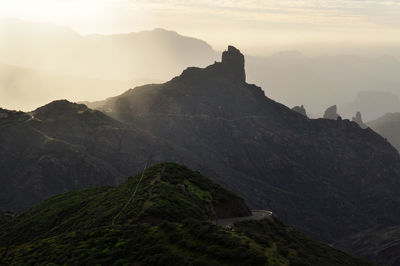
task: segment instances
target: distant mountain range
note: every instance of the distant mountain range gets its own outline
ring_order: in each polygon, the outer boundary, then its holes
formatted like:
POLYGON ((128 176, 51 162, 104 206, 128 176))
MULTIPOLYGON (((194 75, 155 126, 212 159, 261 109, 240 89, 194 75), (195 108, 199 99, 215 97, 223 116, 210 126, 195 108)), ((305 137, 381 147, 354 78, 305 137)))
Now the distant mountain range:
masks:
POLYGON ((175 32, 159 29, 134 33, 110 35, 91 35, 83 36, 69 29, 45 23, 31 23, 18 20, 0 20, 0 27, 0 56, 0 62, 42 70, 49 71, 98 79, 115 80, 156 79, 167 80, 170 76, 177 75, 184 68, 190 65, 197 66, 204 66, 218 57, 212 48, 204 41, 180 35, 175 32))
POLYGON ((111 95, 120 93, 124 91, 128 88, 153 82, 152 80, 136 80, 126 81, 104 80, 71 75, 48 72, 29 68, 0 64, 0 106, 6 106, 18 109, 23 106, 24 110, 32 110, 51 101, 61 98, 67 98, 74 101, 78 101, 86 98, 90 99, 94 96, 98 99, 103 99, 111 95))
POLYGON ((85 187, 120 184, 129 173, 137 173, 150 158, 153 162, 172 161, 183 163, 194 169, 198 169, 218 183, 242 196, 251 208, 271 210, 285 221, 314 237, 327 243, 337 243, 375 226, 388 227, 400 224, 400 211, 397 207, 400 203, 400 157, 398 151, 380 136, 370 129, 362 129, 356 123, 345 120, 310 119, 266 97, 261 88, 247 83, 244 67, 245 61, 239 50, 231 46, 222 55, 222 60, 204 68, 190 67, 180 75, 165 83, 141 86, 97 104, 97 108, 105 113, 94 111, 85 106, 62 101, 53 102, 30 113, 14 112, 4 110, 0 111, 0 158, 2 185, 0 195, 0 208, 20 211, 51 195, 85 187))
POLYGON ((388 113, 383 116, 375 120, 368 123, 366 124, 384 137, 387 138, 390 143, 400 151, 400 113, 388 113))
POLYGON ((400 112, 400 100, 398 96, 394 93, 381 91, 366 91, 362 92, 359 92, 354 100, 345 104, 338 106, 340 115, 348 118, 355 115, 357 112, 361 112, 363 117, 364 121, 370 121, 375 120, 387 113, 396 112, 400 112))
MULTIPOLYGON (((30 106, 41 106, 45 97, 42 93, 46 92, 59 98, 73 100, 98 100, 100 96, 107 95, 103 97, 119 95, 126 83, 125 89, 143 84, 142 81, 163 82, 181 73, 182 69, 192 66, 204 67, 218 58, 220 54, 204 41, 180 35, 176 32, 160 29, 133 33, 110 35, 91 35, 83 36, 69 29, 48 24, 32 23, 16 20, 0 20, 0 63, 31 69, 41 73, 39 78, 26 77, 18 70, 14 73, 8 73, 0 82, 0 106, 10 103, 20 101, 20 105, 14 105, 26 111, 34 110, 30 106), (37 91, 31 101, 21 101, 37 91), (10 92, 10 87, 21 94, 10 92), (72 78, 70 82, 66 82, 64 77, 72 78), (42 101, 32 100, 42 96, 42 101), (76 93, 71 95, 67 87, 76 93), (9 82, 18 79, 14 84, 9 82), (29 90, 33 92, 24 94, 29 90)), ((319 117, 327 107, 336 104, 344 111, 341 106, 352 101, 358 92, 375 91, 391 92, 399 97, 400 78, 398 74, 400 70, 400 63, 395 57, 385 56, 377 58, 366 58, 350 55, 308 57, 296 51, 286 51, 270 56, 246 56, 248 82, 260 85, 269 97, 291 107, 303 104, 310 114, 314 114, 319 117)), ((388 112, 397 111, 376 100, 367 110, 355 110, 343 112, 344 117, 350 118, 358 111, 364 113, 365 120, 372 120, 388 112)))

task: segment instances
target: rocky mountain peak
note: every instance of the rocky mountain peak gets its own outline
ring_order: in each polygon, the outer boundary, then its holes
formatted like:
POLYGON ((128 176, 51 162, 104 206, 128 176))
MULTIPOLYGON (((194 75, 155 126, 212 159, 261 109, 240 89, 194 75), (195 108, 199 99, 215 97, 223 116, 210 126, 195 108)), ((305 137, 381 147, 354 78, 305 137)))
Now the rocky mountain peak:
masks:
POLYGON ((246 78, 245 73, 244 65, 245 61, 244 56, 238 49, 232 46, 228 46, 228 50, 224 51, 222 55, 222 65, 228 68, 235 76, 237 78, 240 80, 245 81, 246 78))
POLYGON ((53 119, 64 117, 81 113, 87 110, 88 110, 87 106, 67 101, 68 100, 57 100, 48 104, 33 111, 32 114, 36 117, 42 120, 53 119))

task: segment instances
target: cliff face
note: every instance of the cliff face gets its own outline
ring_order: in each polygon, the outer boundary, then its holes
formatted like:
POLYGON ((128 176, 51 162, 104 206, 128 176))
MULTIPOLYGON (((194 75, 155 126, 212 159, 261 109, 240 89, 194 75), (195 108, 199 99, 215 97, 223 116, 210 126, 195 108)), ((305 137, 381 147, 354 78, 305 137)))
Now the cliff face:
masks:
POLYGON ((266 97, 260 88, 245 82, 242 56, 231 48, 224 52, 223 60, 204 69, 190 68, 177 77, 166 83, 139 87, 111 100, 102 107, 107 113, 123 122, 148 130, 174 147, 181 147, 188 159, 193 152, 201 160, 196 162, 184 158, 184 163, 201 169, 220 183, 243 196, 252 208, 271 209, 286 221, 319 239, 330 242, 377 224, 393 225, 400 222, 400 211, 396 207, 400 202, 400 158, 397 151, 384 139, 369 129, 361 129, 356 123, 345 120, 309 119, 266 97))

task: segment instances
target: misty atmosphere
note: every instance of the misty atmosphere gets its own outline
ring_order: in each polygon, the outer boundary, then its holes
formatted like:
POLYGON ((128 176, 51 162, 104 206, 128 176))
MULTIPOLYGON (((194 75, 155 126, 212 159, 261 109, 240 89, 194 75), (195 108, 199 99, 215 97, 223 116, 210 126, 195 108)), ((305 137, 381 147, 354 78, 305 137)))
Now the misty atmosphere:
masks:
MULTIPOLYGON (((0 25, 0 51, 1 75, 0 80, 1 106, 11 109, 30 111, 52 100, 63 99, 74 101, 96 101, 120 94, 129 88, 150 83, 160 83, 180 74, 184 69, 190 66, 203 67, 218 59, 219 52, 203 40, 185 36, 171 30, 158 29, 131 33, 102 35, 98 34, 82 35, 66 27, 57 26, 50 23, 36 23, 20 20, 2 19, 0 25)), ((325 109, 332 104, 337 104, 342 117, 350 118, 359 110, 367 121, 376 119, 388 112, 400 112, 400 76, 398 75, 400 67, 400 57, 382 47, 379 57, 374 49, 368 54, 342 54, 339 48, 336 52, 307 55, 298 50, 282 51, 271 54, 245 56, 248 82, 260 85, 269 97, 291 107, 298 105, 304 105, 313 117, 321 117, 325 109)))
POLYGON ((318 265, 400 265, 400 3, 396 1, 293 1, 289 0, 241 1, 66 0, 0 0, 0 183, 0 265, 318 265))

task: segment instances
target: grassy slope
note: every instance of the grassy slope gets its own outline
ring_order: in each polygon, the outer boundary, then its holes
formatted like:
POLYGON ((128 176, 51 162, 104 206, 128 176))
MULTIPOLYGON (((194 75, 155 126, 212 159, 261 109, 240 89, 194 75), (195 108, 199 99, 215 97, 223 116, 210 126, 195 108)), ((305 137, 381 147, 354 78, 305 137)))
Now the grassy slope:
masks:
POLYGON ((12 222, 0 227, 1 231, 0 263, 15 265, 27 265, 52 263, 118 265, 130 264, 139 265, 336 265, 367 265, 364 261, 313 241, 292 228, 284 225, 276 218, 238 223, 234 230, 218 227, 206 221, 214 216, 211 206, 231 206, 231 215, 245 214, 248 210, 242 199, 227 191, 198 173, 173 163, 166 163, 157 165, 145 171, 134 201, 119 215, 115 226, 110 225, 112 220, 130 197, 142 175, 129 178, 127 182, 116 188, 109 187, 89 189, 59 195, 51 198, 15 218, 12 222), (236 207, 243 204, 241 208, 236 207))
MULTIPOLYGON (((232 206, 231 216, 245 216, 250 213, 243 200, 200 174, 185 167, 173 163, 157 164, 146 170, 144 174, 133 201, 120 214, 115 221, 116 224, 131 224, 144 221, 155 222, 164 220, 177 221, 187 218, 193 218, 201 220, 215 219, 215 214, 212 210, 213 206, 218 207, 219 205, 232 206), (191 186, 183 186, 185 182, 191 186)), ((50 198, 18 216, 10 226, 4 229, 5 237, 15 243, 21 243, 44 237, 75 230, 87 230, 95 227, 111 225, 112 221, 130 198, 140 180, 142 175, 129 178, 125 183, 117 187, 106 187, 87 189, 61 194, 50 198)))

